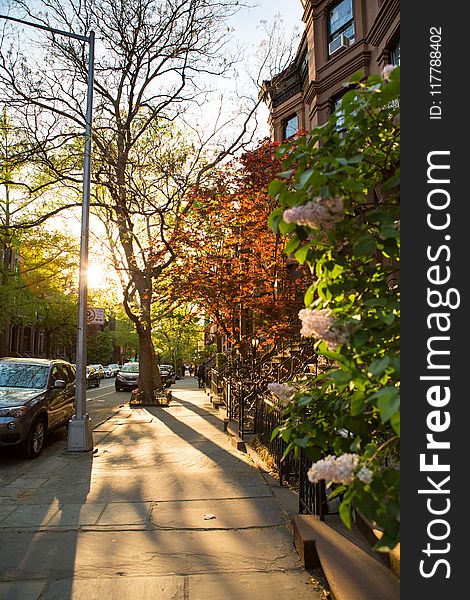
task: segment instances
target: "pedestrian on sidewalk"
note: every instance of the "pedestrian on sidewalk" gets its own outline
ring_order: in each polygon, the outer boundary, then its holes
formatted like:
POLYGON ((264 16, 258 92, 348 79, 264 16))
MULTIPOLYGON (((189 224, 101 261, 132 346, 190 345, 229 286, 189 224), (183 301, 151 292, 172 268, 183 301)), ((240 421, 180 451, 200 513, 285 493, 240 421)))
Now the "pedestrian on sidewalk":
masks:
POLYGON ((203 388, 204 387, 205 373, 205 367, 203 363, 201 363, 198 368, 197 370, 198 384, 199 388, 203 388))

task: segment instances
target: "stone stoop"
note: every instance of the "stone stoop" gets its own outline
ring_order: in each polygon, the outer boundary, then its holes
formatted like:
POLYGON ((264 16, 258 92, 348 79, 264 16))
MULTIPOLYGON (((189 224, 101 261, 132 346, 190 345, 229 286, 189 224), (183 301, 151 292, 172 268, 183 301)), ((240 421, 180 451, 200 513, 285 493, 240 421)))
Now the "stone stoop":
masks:
POLYGON ((294 530, 294 544, 304 567, 310 569, 320 566, 327 580, 334 600, 400 600, 400 583, 396 575, 377 558, 364 548, 362 548, 325 522, 320 521, 319 516, 307 515, 294 515, 292 518, 294 530))
POLYGON ((238 425, 233 421, 229 421, 224 423, 224 427, 225 431, 229 434, 231 443, 237 450, 245 453, 247 452, 246 445, 242 438, 238 435, 238 425))

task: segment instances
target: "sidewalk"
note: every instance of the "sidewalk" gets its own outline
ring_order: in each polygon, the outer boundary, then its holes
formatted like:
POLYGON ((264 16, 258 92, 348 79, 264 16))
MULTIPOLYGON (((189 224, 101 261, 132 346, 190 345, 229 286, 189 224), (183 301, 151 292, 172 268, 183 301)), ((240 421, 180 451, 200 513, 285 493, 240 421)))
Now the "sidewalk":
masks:
POLYGON ((295 500, 273 480, 260 472, 248 457, 234 449, 223 427, 222 419, 194 378, 186 377, 172 386, 173 400, 169 407, 130 408, 127 404, 111 418, 94 429, 94 452, 69 454, 64 451, 29 463, 21 472, 0 469, 0 600, 320 600, 320 593, 301 566, 294 548, 289 512, 295 510, 295 500))

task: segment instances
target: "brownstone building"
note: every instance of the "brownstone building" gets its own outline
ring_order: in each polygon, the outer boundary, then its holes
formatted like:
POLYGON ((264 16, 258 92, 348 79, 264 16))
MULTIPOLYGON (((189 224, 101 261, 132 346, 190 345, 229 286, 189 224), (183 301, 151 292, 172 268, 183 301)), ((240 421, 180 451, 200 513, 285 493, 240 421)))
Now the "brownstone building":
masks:
POLYGON ((270 81, 264 83, 262 93, 270 111, 269 121, 272 140, 281 141, 289 137, 299 130, 309 131, 316 126, 325 123, 346 90, 343 83, 357 71, 363 71, 366 76, 375 73, 380 73, 386 64, 400 64, 400 0, 301 0, 304 11, 302 19, 306 26, 294 62, 283 72, 270 81))

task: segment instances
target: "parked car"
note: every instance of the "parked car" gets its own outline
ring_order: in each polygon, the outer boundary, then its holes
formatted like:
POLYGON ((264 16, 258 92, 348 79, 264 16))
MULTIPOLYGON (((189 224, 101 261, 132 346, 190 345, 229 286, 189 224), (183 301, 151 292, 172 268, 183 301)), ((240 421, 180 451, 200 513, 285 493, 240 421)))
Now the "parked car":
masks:
POLYGON ((103 365, 99 364, 94 364, 90 365, 94 370, 98 372, 100 378, 103 379, 105 376, 105 371, 103 365))
POLYGON ((86 388, 96 387, 100 387, 101 382, 101 378, 99 373, 94 367, 90 365, 91 366, 86 366, 86 388))
POLYGON ((159 366, 163 384, 171 385, 175 383, 176 379, 175 374, 175 372, 172 365, 162 364, 159 365, 159 366))
POLYGON ((139 363, 135 362, 130 363, 125 363, 120 369, 116 377, 115 382, 115 387, 116 391, 126 390, 130 390, 138 388, 139 382, 139 363))
POLYGON ((0 447, 17 447, 24 457, 33 459, 40 455, 45 437, 51 431, 67 425, 74 413, 76 372, 72 364, 62 360, 11 358, 0 358, 0 447))
POLYGON ((120 365, 116 364, 110 364, 104 367, 105 378, 111 378, 116 376, 120 368, 120 365))

